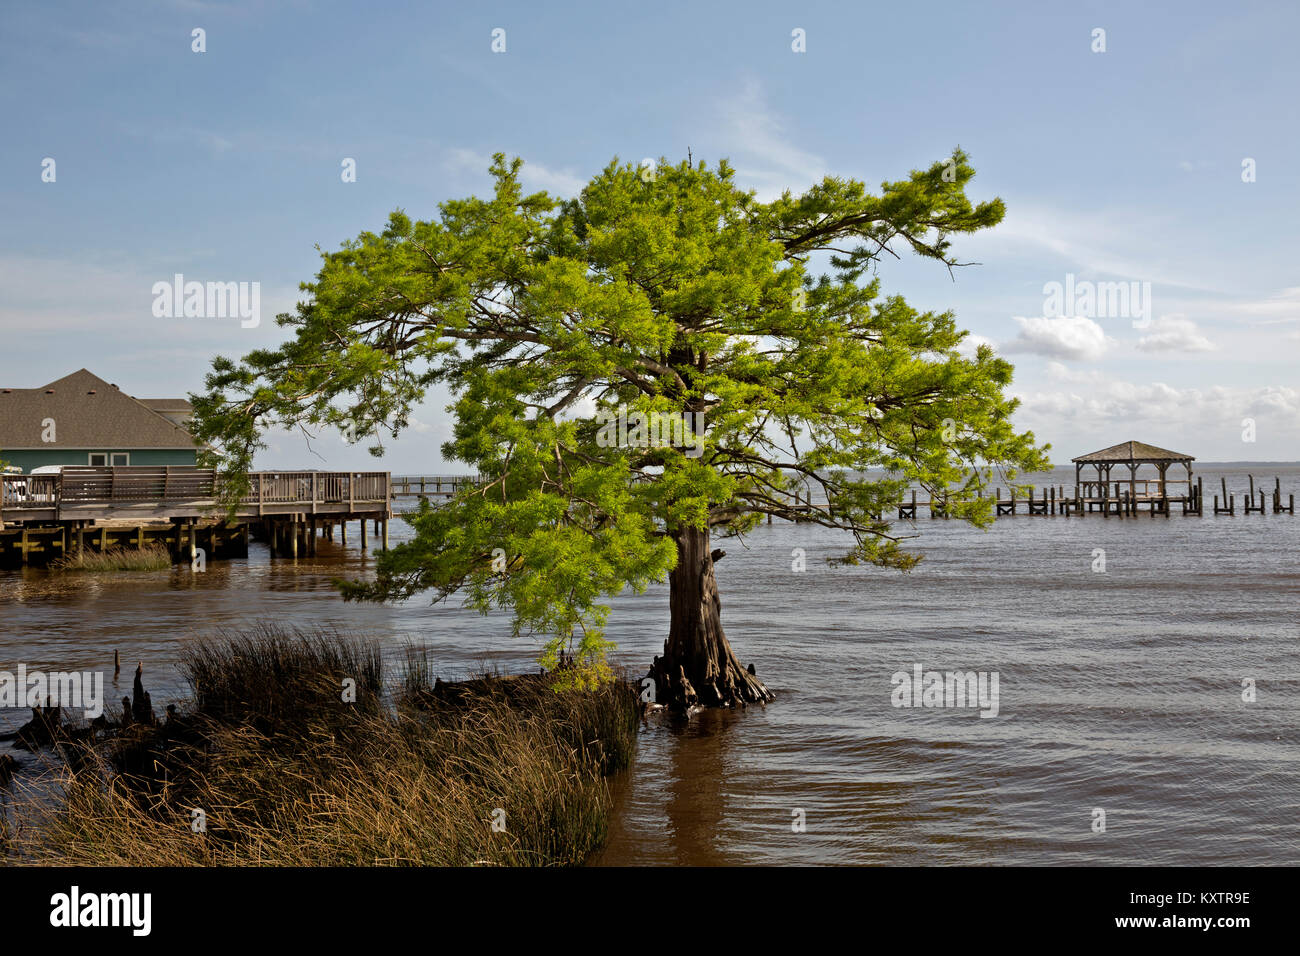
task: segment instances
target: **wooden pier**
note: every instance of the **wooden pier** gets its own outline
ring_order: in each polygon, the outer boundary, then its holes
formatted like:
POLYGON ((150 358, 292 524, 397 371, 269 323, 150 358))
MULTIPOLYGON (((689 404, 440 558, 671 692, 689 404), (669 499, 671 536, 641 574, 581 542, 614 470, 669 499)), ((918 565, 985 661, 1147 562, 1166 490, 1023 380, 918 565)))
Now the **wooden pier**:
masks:
POLYGON ((220 476, 215 471, 188 467, 70 467, 49 475, 4 475, 0 480, 0 565, 23 565, 34 557, 43 562, 77 548, 143 547, 148 544, 164 544, 178 560, 194 556, 201 547, 213 558, 246 551, 250 535, 265 539, 278 556, 314 555, 317 537, 333 538, 337 527, 345 544, 348 521, 361 521, 361 546, 367 545, 366 522, 371 521, 384 549, 388 548, 388 525, 393 513, 391 476, 385 472, 264 471, 247 474, 249 486, 230 513, 224 506, 220 476))
MULTIPOLYGON (((1135 517, 1141 514, 1169 517, 1176 510, 1183 515, 1201 516, 1206 513, 1202 480, 1198 476, 1185 491, 1173 492, 1166 486, 1162 492, 1154 487, 1134 492, 1128 481, 1102 485, 1090 483, 1069 487, 1063 484, 1033 487, 1027 492, 1011 488, 994 487, 990 497, 993 517, 1030 516, 1081 516, 1096 514, 1106 517, 1135 517)), ((918 491, 912 490, 890 510, 901 520, 916 520, 924 515, 933 520, 951 517, 952 500, 945 496, 920 497, 918 491)), ((1254 476, 1247 476, 1251 487, 1244 496, 1247 513, 1294 514, 1294 494, 1286 494, 1285 501, 1278 478, 1271 493, 1254 489, 1254 476)), ((1221 479, 1223 506, 1218 495, 1213 496, 1212 514, 1236 514, 1236 495, 1227 493, 1226 480, 1221 479)), ((823 512, 828 508, 825 503, 810 501, 806 492, 794 494, 791 503, 794 510, 808 513, 823 512)), ((978 492, 976 499, 986 497, 978 492)))

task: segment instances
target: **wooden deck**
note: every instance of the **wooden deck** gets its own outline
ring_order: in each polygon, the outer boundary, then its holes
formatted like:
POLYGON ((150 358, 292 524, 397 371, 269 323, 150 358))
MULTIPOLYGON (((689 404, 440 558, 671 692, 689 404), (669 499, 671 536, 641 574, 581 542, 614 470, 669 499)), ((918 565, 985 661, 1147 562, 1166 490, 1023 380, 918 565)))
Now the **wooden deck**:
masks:
MULTIPOLYGON (((66 467, 57 475, 5 475, 0 482, 0 524, 34 524, 107 521, 193 521, 222 515, 220 477, 212 470, 181 467, 66 467)), ((266 471, 249 473, 250 491, 239 499, 233 519, 248 520, 266 517, 331 517, 337 520, 364 517, 387 519, 392 514, 391 476, 385 472, 266 471)))

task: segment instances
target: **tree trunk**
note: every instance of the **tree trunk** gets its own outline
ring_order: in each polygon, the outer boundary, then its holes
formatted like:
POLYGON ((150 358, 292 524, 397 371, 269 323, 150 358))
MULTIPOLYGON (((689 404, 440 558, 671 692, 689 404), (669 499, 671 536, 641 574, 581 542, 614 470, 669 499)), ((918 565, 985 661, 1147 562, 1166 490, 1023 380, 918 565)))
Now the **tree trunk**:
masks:
POLYGON ((686 710, 697 705, 725 707, 772 700, 773 696, 755 676, 740 665, 724 633, 720 618, 720 603, 708 530, 683 527, 675 533, 679 561, 670 575, 670 630, 663 656, 655 658, 650 670, 656 702, 674 710, 686 710))

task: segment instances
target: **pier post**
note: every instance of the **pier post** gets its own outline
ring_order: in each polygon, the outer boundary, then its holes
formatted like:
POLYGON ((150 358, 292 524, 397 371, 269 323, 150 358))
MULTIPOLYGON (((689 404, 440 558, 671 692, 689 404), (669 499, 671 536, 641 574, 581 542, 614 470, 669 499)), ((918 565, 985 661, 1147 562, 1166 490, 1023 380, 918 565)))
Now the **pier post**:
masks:
POLYGON ((291 539, 291 556, 295 561, 298 557, 298 551, 299 547, 298 536, 298 522, 292 519, 289 524, 291 539))
POLYGON ((345 517, 340 523, 339 527, 340 531, 340 544, 346 548, 347 542, 347 521, 345 517))
POLYGON ((360 526, 361 547, 363 554, 367 549, 367 521, 363 516, 359 522, 360 526))
POLYGON ((382 529, 381 550, 386 552, 389 547, 389 522, 387 518, 382 519, 382 529))

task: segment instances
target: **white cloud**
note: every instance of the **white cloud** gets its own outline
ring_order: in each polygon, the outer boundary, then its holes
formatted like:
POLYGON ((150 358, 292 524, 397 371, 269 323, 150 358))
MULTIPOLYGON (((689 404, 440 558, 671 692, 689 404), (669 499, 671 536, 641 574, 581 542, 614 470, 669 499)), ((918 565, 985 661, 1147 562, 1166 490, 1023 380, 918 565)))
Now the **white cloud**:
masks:
POLYGON ((995 340, 977 333, 970 332, 958 347, 956 351, 963 357, 969 359, 974 357, 977 350, 981 345, 987 345, 997 350, 998 344, 995 340))
POLYGON ((1300 321, 1300 286, 1285 288, 1269 297, 1230 304, 1225 307, 1228 311, 1259 319, 1258 324, 1274 324, 1295 322, 1300 321))
POLYGON ((1140 337, 1137 343, 1138 348, 1145 351, 1179 351, 1188 352, 1213 351, 1218 347, 1200 332, 1196 323, 1181 315, 1165 315, 1155 320, 1149 328, 1149 333, 1140 337))
POLYGON ((1075 454, 1132 438, 1183 450, 1203 459, 1293 459, 1300 434, 1300 389, 1282 385, 1178 387, 1161 381, 1137 382, 1115 379, 1094 370, 1080 373, 1054 361, 1048 365, 1049 377, 1063 387, 1015 393, 1021 404, 1016 413, 1017 426, 1064 438, 1075 454), (1248 416, 1257 420, 1259 444, 1243 444, 1241 440, 1242 420, 1248 416))
POLYGON ((1047 251, 1063 260, 1082 279, 1098 281, 1111 277, 1150 282, 1157 286, 1203 291, 1223 291, 1206 287, 1204 274, 1191 271, 1181 259, 1164 262, 1151 259, 1152 234, 1176 234, 1180 228, 1174 223, 1152 221, 1150 210, 1133 208, 1108 208, 1090 214, 1057 207, 1038 207, 1022 202, 1010 204, 1005 220, 993 229, 963 239, 971 253, 986 261, 1008 254, 1028 255, 1041 264, 1044 260, 1041 252, 1047 251))
POLYGON ((1048 376, 1056 381, 1079 384, 1096 384, 1105 380, 1105 376, 1099 369, 1077 370, 1071 368, 1058 361, 1049 361, 1046 366, 1048 376))
POLYGON ((797 194, 823 179, 828 171, 822 158, 795 145, 783 121, 768 106, 760 83, 752 77, 746 80, 740 93, 719 104, 722 155, 730 156, 736 169, 738 184, 756 190, 760 200, 769 201, 789 189, 797 194))
MULTIPOLYGON (((543 190, 555 195, 566 197, 576 196, 586 184, 587 180, 568 171, 552 169, 542 164, 526 160, 521 171, 521 180, 527 189, 543 190)), ((468 173, 486 176, 492 161, 491 155, 466 148, 448 148, 443 165, 450 171, 457 173, 468 173)))
POLYGON ((1025 352, 1055 358, 1094 360, 1101 358, 1112 341, 1094 320, 1081 316, 1061 316, 1057 317, 1012 317, 1021 326, 1017 337, 1003 348, 1007 352, 1025 352))

